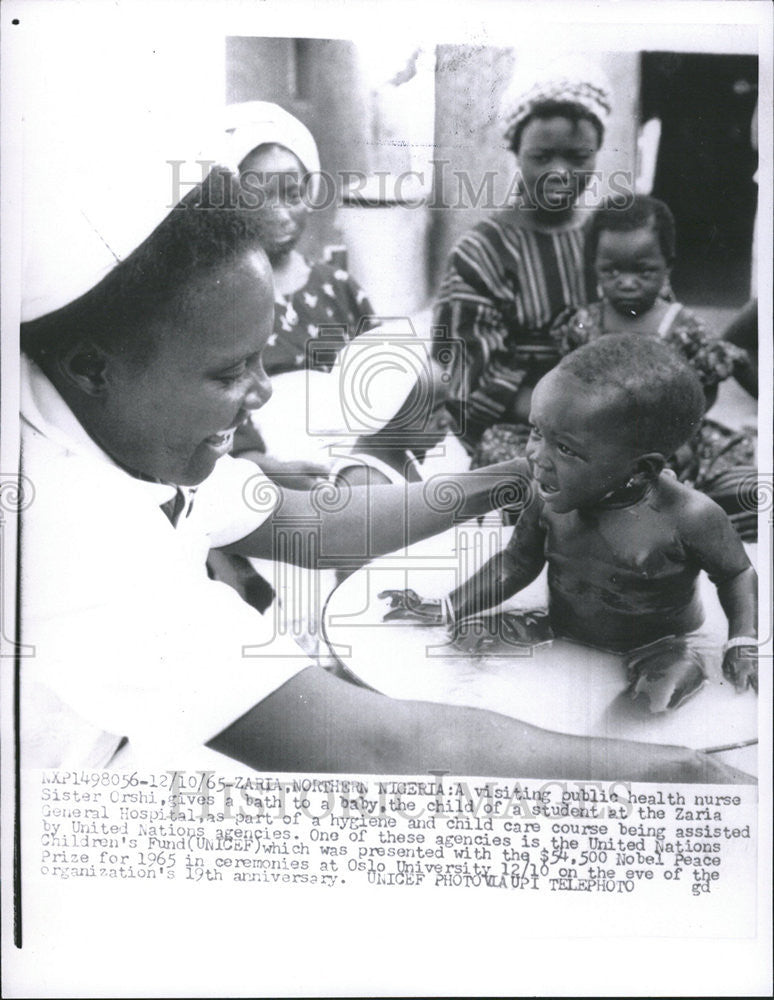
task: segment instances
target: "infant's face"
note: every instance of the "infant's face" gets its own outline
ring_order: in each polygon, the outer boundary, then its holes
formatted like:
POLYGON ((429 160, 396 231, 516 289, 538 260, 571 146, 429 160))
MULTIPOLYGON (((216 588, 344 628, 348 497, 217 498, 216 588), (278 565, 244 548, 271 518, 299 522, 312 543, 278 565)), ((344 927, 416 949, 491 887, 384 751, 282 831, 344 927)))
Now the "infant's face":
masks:
POLYGON ((621 433, 614 392, 591 390, 572 375, 555 369, 540 381, 533 392, 530 416, 531 431, 526 454, 540 496, 553 511, 561 513, 595 506, 611 491, 624 485, 631 475, 635 454, 625 435, 621 433))
POLYGON ((616 311, 625 316, 636 316, 646 312, 652 308, 668 274, 668 266, 660 247, 657 233, 649 226, 628 232, 602 231, 599 238, 595 263, 597 279, 603 295, 616 311))

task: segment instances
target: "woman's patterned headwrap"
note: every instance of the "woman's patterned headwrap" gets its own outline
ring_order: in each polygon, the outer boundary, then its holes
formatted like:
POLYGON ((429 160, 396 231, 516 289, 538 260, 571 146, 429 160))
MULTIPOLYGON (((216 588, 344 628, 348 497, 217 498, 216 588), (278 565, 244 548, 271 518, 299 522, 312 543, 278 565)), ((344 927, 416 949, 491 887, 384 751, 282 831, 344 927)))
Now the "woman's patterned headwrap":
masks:
POLYGON ((567 57, 536 74, 534 70, 528 75, 523 71, 517 71, 502 100, 501 115, 506 142, 510 145, 519 126, 534 113, 539 106, 547 102, 567 102, 579 105, 596 118, 604 129, 611 111, 610 89, 606 78, 598 67, 581 59, 567 57))

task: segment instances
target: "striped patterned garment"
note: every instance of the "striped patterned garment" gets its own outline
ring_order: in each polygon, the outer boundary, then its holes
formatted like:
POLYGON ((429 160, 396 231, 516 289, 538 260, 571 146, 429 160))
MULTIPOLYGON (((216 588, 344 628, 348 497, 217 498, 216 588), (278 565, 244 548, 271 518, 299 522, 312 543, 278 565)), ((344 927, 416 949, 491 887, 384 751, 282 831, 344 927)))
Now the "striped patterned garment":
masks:
POLYGON ((501 217, 493 216, 466 233, 451 252, 436 304, 434 318, 435 355, 442 364, 452 358, 452 405, 463 429, 463 439, 473 447, 485 429, 495 423, 512 421, 511 405, 521 385, 532 386, 559 361, 559 354, 548 332, 553 319, 566 307, 582 305, 591 297, 596 283, 584 260, 584 231, 580 228, 552 232, 523 229, 512 212, 501 217), (464 341, 465 351, 444 351, 443 341, 448 338, 464 341))

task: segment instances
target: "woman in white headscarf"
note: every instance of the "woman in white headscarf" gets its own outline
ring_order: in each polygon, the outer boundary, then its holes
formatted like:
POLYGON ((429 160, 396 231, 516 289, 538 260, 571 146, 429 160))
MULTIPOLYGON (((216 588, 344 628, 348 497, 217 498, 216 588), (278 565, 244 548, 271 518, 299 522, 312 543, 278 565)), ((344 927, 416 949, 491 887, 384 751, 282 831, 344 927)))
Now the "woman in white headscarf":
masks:
MULTIPOLYGON (((303 123, 275 103, 254 101, 229 106, 226 112, 226 161, 232 170, 239 173, 245 199, 261 216, 261 243, 272 265, 275 301, 274 330, 263 352, 263 366, 272 378, 303 370, 330 371, 338 352, 357 335, 374 326, 373 309, 366 296, 346 270, 327 263, 309 261, 298 249, 320 188, 320 159, 315 139, 303 123)), ((287 436, 298 443, 289 430, 282 402, 290 403, 294 416, 306 404, 304 390, 292 374, 284 385, 276 380, 275 407, 242 425, 236 432, 232 454, 254 461, 275 482, 294 489, 308 489, 329 475, 324 452, 318 448, 300 449, 292 459, 273 445, 287 436)), ((262 611, 273 601, 274 589, 243 557, 211 552, 208 563, 212 576, 233 586, 248 602, 262 611)), ((320 609, 306 610, 304 616, 313 622, 320 609)))
POLYGON ((307 368, 329 371, 338 348, 374 324, 372 307, 364 293, 346 270, 327 263, 307 261, 298 248, 319 189, 320 165, 316 142, 306 126, 282 108, 270 102, 254 101, 231 106, 227 110, 228 159, 231 166, 239 171, 242 183, 265 219, 263 244, 272 264, 275 289, 275 332, 264 354, 264 365, 270 375, 307 368), (312 350, 308 343, 322 334, 329 349, 312 350))

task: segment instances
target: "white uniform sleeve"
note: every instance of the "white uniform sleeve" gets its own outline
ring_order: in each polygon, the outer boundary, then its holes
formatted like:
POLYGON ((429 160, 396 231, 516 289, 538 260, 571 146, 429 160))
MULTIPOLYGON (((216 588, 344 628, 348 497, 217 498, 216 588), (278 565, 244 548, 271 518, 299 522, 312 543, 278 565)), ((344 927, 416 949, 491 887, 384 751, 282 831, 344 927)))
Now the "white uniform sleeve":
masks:
POLYGON ((257 465, 247 460, 224 456, 217 463, 213 472, 197 491, 194 503, 193 515, 202 525, 204 531, 209 535, 211 547, 224 546, 245 537, 260 526, 271 514, 279 503, 279 490, 257 465))
MULTIPOLYGON (((150 766, 187 766, 208 741, 310 663, 289 634, 282 634, 271 613, 261 616, 226 585, 208 580, 203 563, 189 558, 188 531, 177 533, 154 505, 138 506, 132 490, 113 488, 117 477, 89 480, 91 463, 59 454, 40 464, 29 462, 27 471, 36 483, 36 499, 25 513, 22 541, 22 641, 34 650, 21 667, 30 680, 48 685, 75 712, 104 731, 128 736, 138 760, 150 766)), ((229 486, 230 494, 206 491, 195 499, 199 515, 214 520, 220 502, 233 511, 234 492, 255 472, 250 463, 229 461, 214 485, 229 486)), ((212 539, 222 545, 255 529, 271 511, 255 511, 245 502, 222 530, 212 527, 212 539)))

